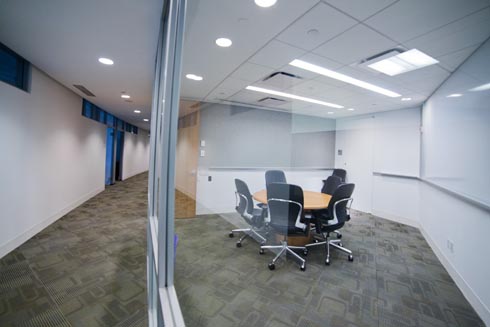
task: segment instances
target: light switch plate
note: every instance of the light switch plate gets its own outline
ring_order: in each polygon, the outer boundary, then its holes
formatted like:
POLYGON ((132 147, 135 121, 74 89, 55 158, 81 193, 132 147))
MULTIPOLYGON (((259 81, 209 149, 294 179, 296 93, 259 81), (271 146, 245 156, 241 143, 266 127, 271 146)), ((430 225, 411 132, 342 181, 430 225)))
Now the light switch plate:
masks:
POLYGON ((200 146, 203 147, 205 147, 205 140, 201 140, 200 142, 200 146))
POLYGON ((205 155, 205 150, 200 150, 200 157, 204 157, 205 155))

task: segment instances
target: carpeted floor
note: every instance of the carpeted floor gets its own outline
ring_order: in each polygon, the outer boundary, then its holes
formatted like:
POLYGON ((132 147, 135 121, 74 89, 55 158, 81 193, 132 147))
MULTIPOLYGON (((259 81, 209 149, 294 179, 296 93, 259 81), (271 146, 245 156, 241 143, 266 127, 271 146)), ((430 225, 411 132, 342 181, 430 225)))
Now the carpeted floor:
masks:
MULTIPOLYGON (((311 250, 307 258, 307 271, 301 272, 293 259, 279 260, 274 271, 269 271, 267 264, 274 254, 258 255, 258 245, 248 238, 241 249, 235 247, 236 238, 228 238, 227 233, 237 219, 236 215, 213 215, 175 221, 179 238, 176 262, 175 282, 187 327, 208 326, 218 327, 235 326, 296 326, 300 327, 329 326, 484 326, 416 229, 362 213, 355 213, 353 220, 344 230, 343 244, 354 251, 355 261, 351 263, 341 254, 334 253, 331 266, 324 266, 322 247, 311 250)), ((110 187, 64 217, 0 260, 0 326, 146 326, 146 228, 147 174, 142 174, 110 187)))

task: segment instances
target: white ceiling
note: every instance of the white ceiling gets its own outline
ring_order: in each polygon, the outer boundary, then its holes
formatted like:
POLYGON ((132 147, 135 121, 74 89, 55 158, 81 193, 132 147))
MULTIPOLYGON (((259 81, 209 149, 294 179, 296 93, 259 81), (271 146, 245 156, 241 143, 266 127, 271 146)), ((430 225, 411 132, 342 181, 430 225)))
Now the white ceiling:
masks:
POLYGON ((490 36, 490 0, 334 0, 316 1, 278 0, 275 6, 268 8, 261 8, 255 5, 253 0, 245 1, 216 0, 198 1, 191 0, 189 4, 184 54, 183 74, 192 73, 205 77, 203 81, 199 82, 182 78, 181 96, 187 99, 227 103, 238 102, 253 106, 259 105, 256 101, 268 95, 243 89, 248 85, 257 85, 343 105, 345 109, 334 109, 289 99, 289 103, 269 108, 332 118, 417 106, 424 102, 452 72, 490 36), (395 47, 416 48, 439 60, 439 64, 392 77, 369 70, 358 65, 361 60, 395 47), (301 59, 394 91, 405 97, 411 97, 412 101, 401 102, 401 98, 391 98, 288 65, 294 59, 301 59), (279 71, 291 73, 304 78, 294 85, 281 86, 261 82, 267 75, 279 71), (219 48, 213 43, 217 37, 228 37, 234 42, 230 48, 219 48), (318 33, 307 33, 314 28, 318 33), (352 106, 356 111, 347 111, 352 106), (335 114, 327 115, 329 111, 335 114))
POLYGON ((70 89, 123 119, 145 129, 149 129, 149 124, 141 120, 150 117, 154 64, 162 6, 162 0, 51 0, 47 1, 29 0, 0 0, 0 41, 24 57, 36 66, 70 89), (88 98, 75 88, 72 84, 81 84, 95 94, 96 98, 88 98), (114 66, 104 66, 97 61, 99 57, 107 57, 114 60, 114 66), (122 90, 131 95, 131 103, 126 102, 120 97, 122 90), (140 109, 142 114, 134 114, 133 109, 140 109))
MULTIPOLYGON (((205 77, 201 82, 182 79, 181 96, 189 100, 231 103, 236 101, 257 107, 257 101, 267 95, 244 90, 247 85, 261 85, 354 108, 353 112, 342 109, 334 109, 297 101, 269 109, 284 110, 325 117, 330 110, 335 113, 330 118, 418 106, 484 41, 490 36, 490 0, 279 0, 272 8, 261 8, 255 5, 253 0, 188 0, 183 68, 183 74, 192 73, 205 77), (440 64, 392 77, 369 71, 358 66, 358 61, 393 47, 416 48, 438 59, 440 64), (288 65, 292 59, 301 59, 389 89, 414 100, 402 103, 399 98, 390 98, 288 65), (293 85, 281 86, 260 83, 263 78, 276 71, 285 71, 304 78, 293 85), (234 42, 230 48, 218 48, 214 42, 217 37, 228 37, 234 42), (307 32, 315 28, 319 33, 307 32)), ((91 101, 131 123, 143 128, 150 128, 142 119, 150 116, 154 63, 162 0, 85 0, 81 1, 69 0, 0 0, 0 40, 67 87, 83 96, 72 84, 82 84, 97 95, 91 101), (96 61, 102 55, 115 60, 114 66, 103 66, 96 61), (129 103, 120 98, 122 90, 130 94, 133 102, 129 103), (133 113, 134 108, 142 110, 142 115, 133 113)))

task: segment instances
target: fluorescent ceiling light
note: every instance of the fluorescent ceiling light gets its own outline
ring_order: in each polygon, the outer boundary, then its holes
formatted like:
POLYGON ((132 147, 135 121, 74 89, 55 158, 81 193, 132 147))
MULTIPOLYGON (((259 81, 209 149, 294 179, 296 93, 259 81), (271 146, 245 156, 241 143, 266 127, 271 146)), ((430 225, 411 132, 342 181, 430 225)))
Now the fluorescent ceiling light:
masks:
POLYGON ((112 65, 114 64, 113 60, 112 60, 108 58, 104 58, 102 57, 98 59, 99 62, 106 65, 112 65))
POLYGON ((145 119, 147 118, 143 119, 143 121, 148 122, 149 120, 150 119, 145 119))
POLYGON ((249 90, 263 93, 270 94, 283 97, 307 102, 321 105, 340 109, 340 108, 344 108, 343 106, 318 100, 287 93, 282 92, 263 88, 252 86, 247 86, 246 89, 249 90))
POLYGON ((122 93, 121 98, 128 99, 130 98, 130 95, 124 94, 123 95, 122 93))
POLYGON ((438 63, 439 61, 416 49, 413 49, 379 61, 372 64, 368 65, 368 67, 390 76, 394 76, 400 74, 418 69, 438 63))
POLYGON ((230 47, 232 45, 232 41, 230 39, 226 38, 219 38, 215 41, 218 46, 223 47, 230 47))
POLYGON ((476 92, 481 91, 490 90, 490 83, 487 83, 471 89, 468 91, 476 92))
POLYGON ((142 112, 139 110, 133 110, 135 111, 133 112, 138 114, 142 112))
POLYGON ((459 93, 453 93, 455 94, 451 94, 446 97, 451 98, 456 97, 460 97, 463 95, 459 93))
POLYGON ((255 0, 255 4, 258 6, 263 7, 270 7, 274 5, 277 1, 278 0, 255 0))
POLYGON ((354 111, 356 109, 352 108, 350 108, 346 110, 350 111, 354 111))
POLYGON ((199 81, 203 80, 203 77, 193 74, 187 74, 186 77, 187 78, 192 80, 199 81))
POLYGON ((315 73, 347 83, 381 94, 391 97, 397 97, 402 96, 397 93, 363 81, 356 79, 346 75, 334 71, 300 60, 296 59, 289 63, 290 65, 310 71, 315 73))
POLYGON ((410 101, 413 99, 409 97, 405 97, 400 100, 402 101, 410 101))

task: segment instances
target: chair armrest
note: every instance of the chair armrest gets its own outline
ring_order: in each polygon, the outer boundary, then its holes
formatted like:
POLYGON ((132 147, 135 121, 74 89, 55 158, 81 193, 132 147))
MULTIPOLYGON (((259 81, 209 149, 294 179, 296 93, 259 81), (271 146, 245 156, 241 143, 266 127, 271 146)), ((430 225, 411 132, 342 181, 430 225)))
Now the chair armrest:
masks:
POLYGON ((353 201, 353 198, 344 198, 346 199, 342 199, 335 202, 333 208, 333 213, 334 219, 329 221, 329 225, 334 225, 339 223, 336 210, 338 204, 343 202, 347 202, 346 207, 347 215, 350 215, 350 208, 353 201), (330 221, 333 221, 333 223, 330 223, 330 221))

